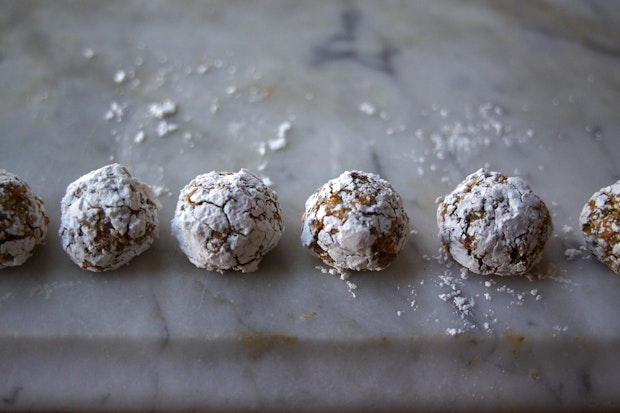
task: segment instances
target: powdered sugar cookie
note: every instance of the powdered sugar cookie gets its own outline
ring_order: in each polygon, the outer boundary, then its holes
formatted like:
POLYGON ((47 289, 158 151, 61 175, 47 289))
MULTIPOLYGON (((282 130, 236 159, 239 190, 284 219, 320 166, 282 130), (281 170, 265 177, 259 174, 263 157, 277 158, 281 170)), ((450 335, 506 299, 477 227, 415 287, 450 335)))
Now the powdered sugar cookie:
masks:
POLYGON ((181 190, 172 224, 173 235, 177 238, 181 249, 195 266, 209 270, 222 272, 230 269, 245 272, 256 271, 264 255, 276 246, 284 231, 281 211, 276 193, 258 177, 243 168, 238 172, 212 172, 198 176, 181 190))
POLYGON ((33 193, 27 184, 17 176, 0 168, 0 269, 7 267, 22 265, 31 255, 36 246, 42 244, 46 235, 49 221, 43 201, 33 193))
POLYGON ((301 242, 325 263, 341 271, 354 270, 365 270, 376 271, 384 269, 393 261, 403 248, 409 233, 409 219, 404 209, 401 197, 387 181, 374 174, 355 171, 347 171, 323 185, 306 201, 302 227, 301 242))
POLYGON ((69 185, 61 202, 61 223, 59 231, 63 248, 72 260, 83 269, 97 272, 117 269, 145 251, 151 246, 158 234, 160 203, 150 186, 133 178, 124 166, 117 164, 112 164, 90 172, 69 185))
POLYGON ((527 273, 541 258, 544 247, 552 232, 552 223, 550 214, 544 203, 520 177, 507 177, 500 173, 480 169, 469 176, 441 201, 437 211, 437 219, 440 240, 446 249, 457 262, 477 274, 516 275, 527 273))
POLYGON ((586 245, 596 258, 615 272, 620 274, 620 180, 612 185, 601 189, 593 194, 589 200, 584 206, 580 216, 580 222, 582 231, 586 245))

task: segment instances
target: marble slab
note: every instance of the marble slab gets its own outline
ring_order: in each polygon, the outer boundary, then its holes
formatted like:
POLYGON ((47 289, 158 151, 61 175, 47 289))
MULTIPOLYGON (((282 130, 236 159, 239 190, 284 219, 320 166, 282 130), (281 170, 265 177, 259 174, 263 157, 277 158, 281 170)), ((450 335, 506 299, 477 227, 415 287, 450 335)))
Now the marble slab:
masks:
POLYGON ((358 1, 291 2, 282 0, 236 1, 41 2, 26 0, 0 3, 0 167, 20 175, 45 202, 51 219, 47 243, 24 265, 0 273, 0 410, 108 411, 233 410, 327 411, 332 410, 620 410, 620 277, 595 261, 584 248, 577 217, 591 193, 620 179, 620 7, 613 1, 358 1), (524 178, 549 207, 556 227, 541 262, 528 277, 488 277, 462 271, 440 248, 435 220, 436 198, 450 192, 467 174, 483 167, 524 178), (262 176, 279 194, 287 232, 256 273, 213 273, 195 268, 179 250, 169 228, 179 189, 201 172, 247 168, 262 176), (300 220, 306 198, 323 183, 350 168, 381 174, 402 194, 414 231, 400 257, 383 273, 355 273, 346 282, 329 273, 299 243, 300 220), (114 162, 125 164, 135 176, 156 187, 162 206, 162 232, 153 247, 126 267, 111 273, 94 274, 78 269, 63 252, 57 234, 61 200, 67 184, 90 170, 114 162), (158 120, 148 108, 170 99, 177 112, 158 120))

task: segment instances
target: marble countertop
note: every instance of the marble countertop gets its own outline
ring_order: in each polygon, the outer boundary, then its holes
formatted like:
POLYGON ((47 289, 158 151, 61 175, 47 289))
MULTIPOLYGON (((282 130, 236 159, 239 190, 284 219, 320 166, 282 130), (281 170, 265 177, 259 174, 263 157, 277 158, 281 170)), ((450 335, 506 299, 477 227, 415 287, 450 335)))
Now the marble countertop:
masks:
POLYGON ((298 2, 263 0, 255 2, 195 1, 70 2, 4 1, 0 7, 0 167, 20 175, 45 202, 51 219, 47 241, 25 265, 0 273, 0 410, 126 411, 213 410, 488 410, 620 410, 620 278, 585 252, 578 222, 579 211, 593 192, 620 179, 620 5, 602 1, 346 1, 298 2), (481 167, 523 177, 551 210, 555 229, 542 261, 528 277, 487 277, 465 272, 442 252, 435 222, 436 198, 450 192, 465 176, 481 167), (195 268, 178 249, 169 227, 179 189, 201 172, 248 168, 270 182, 279 195, 287 232, 256 273, 213 273, 195 268), (382 273, 354 273, 347 283, 328 273, 299 243, 300 220, 306 198, 324 182, 352 168, 381 174, 401 193, 415 232, 394 264, 382 273), (89 171, 112 162, 123 163, 137 177, 155 186, 163 207, 161 236, 149 251, 116 272, 96 274, 78 269, 63 252, 57 235, 61 198, 68 183, 89 171), (169 100, 176 105, 176 112, 162 119, 152 116, 148 107, 169 100))

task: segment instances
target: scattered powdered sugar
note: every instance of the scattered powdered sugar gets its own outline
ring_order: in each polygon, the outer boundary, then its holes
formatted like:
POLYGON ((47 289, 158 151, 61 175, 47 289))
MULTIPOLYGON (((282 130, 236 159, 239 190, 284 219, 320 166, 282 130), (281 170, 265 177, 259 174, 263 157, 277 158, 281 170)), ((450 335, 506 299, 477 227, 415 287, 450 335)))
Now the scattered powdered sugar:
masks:
POLYGON ((95 56, 95 51, 91 48, 84 48, 82 52, 82 56, 87 59, 93 59, 95 56))
POLYGON ((160 196, 166 195, 170 196, 172 193, 167 187, 163 186, 151 186, 151 188, 157 197, 162 197, 160 196))
POLYGON ((139 130, 134 137, 133 141, 136 143, 141 143, 145 141, 146 135, 144 131, 143 130, 139 130))
POLYGON ((120 123, 123 121, 125 113, 126 105, 122 105, 115 101, 113 101, 110 105, 108 110, 106 111, 104 116, 105 120, 112 120, 120 123))
POLYGON ((374 116, 377 112, 377 110, 375 106, 371 103, 367 102, 362 102, 359 106, 359 110, 363 113, 370 116, 374 116))
POLYGON ((354 298, 356 298, 356 295, 354 291, 358 288, 356 284, 348 280, 344 280, 349 290, 349 291, 353 297, 354 298))
POLYGON ((157 125, 157 133, 159 137, 164 137, 177 131, 179 128, 178 124, 169 122, 168 121, 162 120, 157 125))
POLYGON ((337 276, 340 280, 344 281, 344 282, 353 298, 358 297, 354 291, 359 287, 354 283, 349 280, 350 273, 346 271, 341 271, 336 268, 329 268, 321 266, 315 266, 315 269, 319 270, 323 274, 328 274, 333 276, 337 276))
POLYGON ((170 99, 167 99, 161 102, 156 102, 149 105, 149 113, 157 119, 163 119, 171 116, 177 113, 177 104, 170 99))
POLYGON ((128 75, 126 71, 124 70, 118 70, 114 75, 114 82, 117 84, 121 84, 125 82, 128 78, 128 75))
POLYGON ((463 324, 461 327, 448 329, 447 333, 450 335, 460 334, 475 327, 473 311, 475 307, 475 300, 471 297, 467 297, 461 292, 462 280, 459 279, 452 276, 447 271, 442 275, 438 276, 438 285, 443 288, 444 292, 438 295, 439 299, 450 304, 454 309, 463 324))
POLYGON ((291 122, 287 121, 282 123, 278 126, 277 136, 276 139, 269 140, 268 143, 269 149, 273 151, 277 151, 282 149, 286 147, 287 143, 287 136, 289 131, 291 130, 292 126, 291 122))
MULTIPOLYGON (((430 138, 434 145, 434 153, 437 159, 443 160, 455 157, 461 161, 480 147, 489 146, 496 140, 505 138, 504 142, 510 145, 511 139, 507 138, 511 131, 509 127, 503 124, 500 119, 504 113, 504 109, 499 105, 492 103, 487 103, 478 107, 477 114, 473 112, 470 108, 466 108, 466 121, 457 121, 443 125, 439 131, 430 132, 430 138)), ((442 108, 435 108, 443 118, 447 118, 449 112, 442 108)))
POLYGON ((446 330, 446 334, 452 336, 454 336, 462 334, 466 332, 464 329, 458 328, 447 328, 446 330))
MULTIPOLYGON (((471 275, 466 278, 462 278, 462 270, 458 268, 447 257, 447 253, 441 247, 436 255, 422 257, 431 264, 432 259, 437 264, 445 268, 442 274, 435 277, 433 284, 441 289, 436 294, 437 299, 451 308, 451 316, 445 322, 452 324, 444 330, 447 335, 454 336, 478 330, 490 333, 494 333, 499 323, 503 323, 508 321, 497 313, 497 305, 505 306, 509 313, 504 317, 511 317, 516 308, 522 307, 529 302, 533 305, 543 300, 544 296, 540 289, 535 284, 539 279, 570 285, 572 281, 557 275, 554 269, 538 277, 519 278, 505 277, 488 278, 478 275, 471 275)), ((412 287, 408 301, 417 306, 415 298, 419 292, 412 287)), ((424 280, 420 280, 420 288, 424 288, 424 280)), ((442 322, 441 318, 435 318, 436 323, 442 322)), ((423 295, 427 295, 430 291, 426 288, 423 295)), ((401 291, 401 287, 397 287, 397 291, 401 291)))
POLYGON ((572 261, 578 258, 580 258, 584 256, 584 251, 581 246, 579 249, 572 248, 568 248, 564 250, 564 255, 568 261, 572 261))
MULTIPOLYGON (((418 175, 423 176, 428 173, 444 175, 440 177, 442 182, 449 182, 458 178, 463 168, 470 168, 471 162, 479 153, 500 144, 509 147, 531 140, 535 135, 533 130, 529 128, 525 131, 515 130, 505 119, 506 111, 500 104, 489 102, 477 106, 467 105, 460 111, 447 109, 435 104, 428 110, 421 111, 420 116, 424 119, 432 120, 434 124, 441 121, 440 125, 429 128, 412 128, 411 137, 417 141, 410 152, 400 153, 395 157, 411 160, 415 163, 418 175)), ((386 135, 392 135, 397 132, 405 133, 410 129, 406 126, 397 124, 386 129, 386 135)))
POLYGON ((573 234, 574 232, 574 228, 572 226, 565 224, 562 228, 562 232, 565 234, 573 234))
MULTIPOLYGON (((249 86, 244 83, 242 75, 247 72, 249 78, 259 80, 262 75, 256 68, 245 70, 243 66, 228 60, 233 53, 226 56, 198 58, 195 62, 179 63, 164 54, 158 54, 155 78, 137 78, 145 73, 136 68, 152 61, 146 54, 134 57, 135 71, 128 67, 115 73, 113 78, 119 94, 104 115, 107 120, 117 123, 126 121, 123 127, 115 125, 111 135, 128 138, 123 142, 148 148, 147 138, 158 136, 171 138, 164 140, 152 140, 164 145, 168 142, 182 142, 190 144, 209 134, 199 124, 177 115, 179 101, 185 114, 184 97, 190 95, 184 89, 186 80, 191 83, 199 79, 224 79, 226 87, 216 86, 212 94, 203 98, 205 115, 229 120, 229 134, 240 142, 245 142, 251 131, 258 130, 255 141, 249 141, 248 148, 258 154, 254 168, 258 171, 268 170, 270 155, 287 148, 293 125, 293 115, 283 122, 281 118, 262 120, 248 116, 228 118, 230 102, 263 102, 271 96, 271 90, 258 84, 249 86), (153 101, 162 96, 171 97, 145 105, 140 98, 131 100, 131 93, 138 85, 142 87, 135 96, 150 96, 145 102, 153 101)), ((512 129, 505 118, 507 112, 500 104, 486 103, 479 106, 466 106, 464 116, 456 109, 433 105, 427 113, 420 113, 425 117, 434 116, 441 121, 442 126, 414 130, 412 136, 425 145, 415 144, 410 154, 401 155, 414 161, 418 175, 442 173, 441 182, 449 182, 455 178, 448 171, 454 163, 465 165, 479 152, 499 143, 508 146, 527 141, 536 135, 531 128, 522 133, 512 129)), ((454 274, 447 272, 442 276, 453 278, 439 281, 443 290, 436 299, 451 306, 463 325, 447 328, 445 333, 453 335, 464 333, 473 328, 462 319, 470 320, 476 310, 476 298, 482 308, 485 302, 507 295, 517 306, 527 298, 539 300, 542 294, 533 295, 531 290, 519 291, 495 284, 475 290, 479 278, 471 275, 464 267, 456 269, 443 248, 439 253, 431 257, 425 256, 424 260, 436 259, 437 263, 453 270, 454 274), (458 294, 452 288, 452 284, 458 285, 458 294)), ((370 97, 358 105, 357 109, 361 114, 384 124, 386 136, 409 133, 407 122, 400 123, 370 97)), ((415 288, 409 283, 406 297, 407 307, 416 310, 421 300, 416 300, 418 293, 426 293, 434 283, 428 281, 425 288, 423 278, 415 288)), ((322 272, 341 277, 352 296, 356 297, 357 285, 347 280, 348 272, 332 268, 316 267, 322 272)), ((485 331, 491 331, 498 318, 489 310, 482 325, 485 331)), ((82 54, 87 59, 92 59, 96 54, 85 49, 82 54)), ((269 186, 273 183, 268 176, 261 175, 264 185, 269 186)), ((154 189, 159 195, 170 192, 162 186, 154 189)), ((406 311, 404 306, 395 311, 400 318, 406 311)), ((304 97, 309 101, 314 99, 314 93, 308 92, 304 97)), ((143 54, 147 49, 143 43, 138 49, 143 54)), ((580 250, 569 251, 574 256, 578 256, 580 250)))
POLYGON ((328 268, 321 266, 315 266, 315 269, 319 270, 322 274, 336 275, 340 277, 340 274, 336 268, 328 268))
MULTIPOLYGON (((207 52, 201 56, 192 56, 190 62, 173 59, 158 48, 152 48, 141 42, 135 45, 136 55, 125 64, 109 73, 115 96, 104 109, 104 119, 114 125, 109 128, 110 135, 118 145, 108 159, 133 164, 138 160, 145 163, 148 156, 158 158, 159 154, 153 145, 161 145, 168 150, 173 147, 177 148, 178 154, 190 158, 197 156, 190 149, 208 144, 212 141, 208 138, 221 139, 210 129, 227 130, 236 143, 235 153, 230 155, 236 158, 248 150, 258 149, 260 156, 244 165, 260 172, 268 170, 271 154, 284 150, 288 146, 295 116, 291 107, 286 109, 284 121, 268 115, 256 105, 269 99, 275 87, 268 81, 263 81, 263 75, 256 63, 246 61, 233 50, 222 50, 218 56, 207 52), (183 114, 178 113, 184 99, 201 102, 184 109, 183 114), (149 140, 153 137, 170 138, 163 141, 149 140)), ((92 59, 96 53, 90 48, 84 48, 80 52, 85 59, 92 59)), ((97 58, 105 64, 106 53, 101 52, 97 58)), ((268 183, 269 178, 263 174, 268 183)))

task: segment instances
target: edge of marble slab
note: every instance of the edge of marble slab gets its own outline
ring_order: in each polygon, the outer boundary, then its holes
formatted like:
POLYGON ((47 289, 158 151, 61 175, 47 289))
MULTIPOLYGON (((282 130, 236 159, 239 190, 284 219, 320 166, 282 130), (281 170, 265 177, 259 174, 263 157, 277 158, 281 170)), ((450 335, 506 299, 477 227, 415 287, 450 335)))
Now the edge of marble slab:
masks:
POLYGON ((301 339, 290 336, 257 334, 211 340, 164 338, 151 339, 62 337, 50 338, 26 337, 0 340, 0 370, 6 373, 0 379, 0 409, 15 410, 114 411, 133 410, 289 410, 308 411, 381 409, 402 410, 415 408, 430 411, 490 410, 510 406, 511 411, 538 410, 570 411, 583 409, 601 411, 620 408, 620 398, 615 384, 620 378, 620 341, 612 339, 597 342, 560 336, 540 341, 518 336, 501 340, 496 337, 488 339, 467 335, 437 337, 433 339, 393 339, 389 337, 344 341, 301 339))

